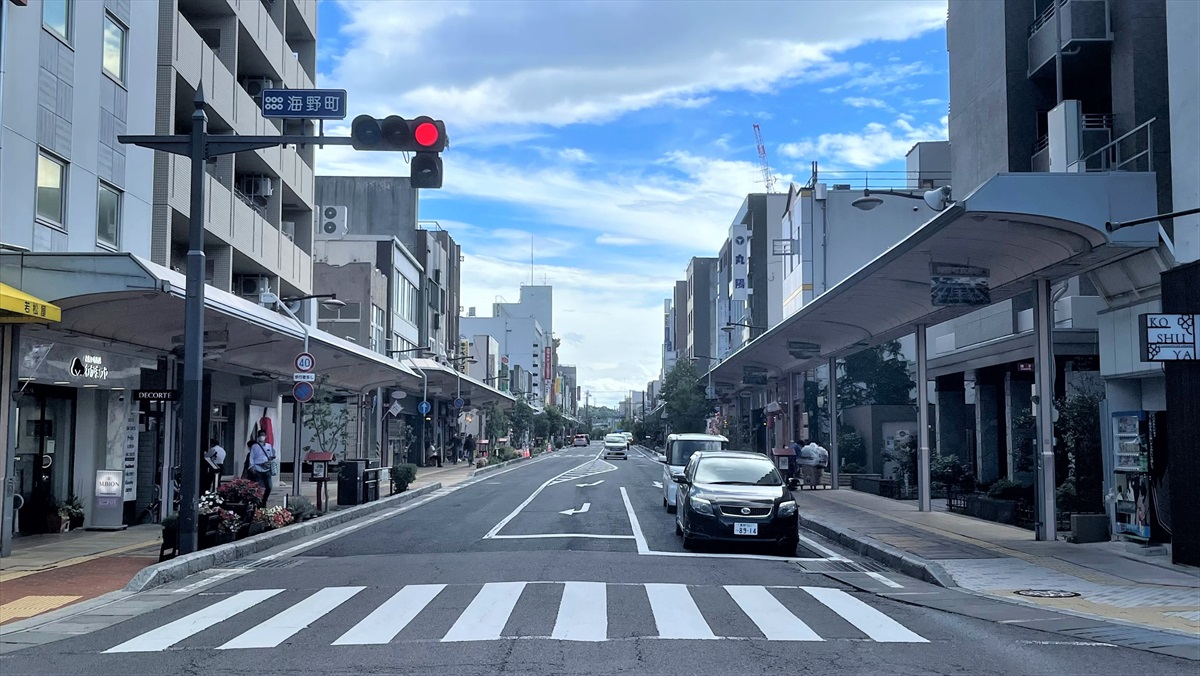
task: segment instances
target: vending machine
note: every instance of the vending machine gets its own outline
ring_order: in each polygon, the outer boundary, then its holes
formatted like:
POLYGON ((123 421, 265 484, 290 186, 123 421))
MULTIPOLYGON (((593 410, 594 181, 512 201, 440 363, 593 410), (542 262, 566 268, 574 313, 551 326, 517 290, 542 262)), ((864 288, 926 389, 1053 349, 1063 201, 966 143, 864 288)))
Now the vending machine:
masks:
POLYGON ((1128 411, 1111 413, 1114 460, 1113 484, 1115 515, 1115 533, 1135 542, 1165 541, 1169 538, 1169 514, 1160 512, 1166 507, 1165 493, 1165 412, 1128 411))

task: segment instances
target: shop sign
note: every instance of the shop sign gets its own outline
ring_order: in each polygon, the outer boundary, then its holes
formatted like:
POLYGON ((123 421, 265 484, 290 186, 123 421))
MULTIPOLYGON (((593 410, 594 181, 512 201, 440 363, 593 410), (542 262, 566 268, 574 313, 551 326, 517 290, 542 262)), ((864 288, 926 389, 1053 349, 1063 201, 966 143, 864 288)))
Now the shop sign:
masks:
POLYGON ((99 355, 85 354, 81 356, 74 358, 71 363, 70 370, 72 376, 98 380, 104 380, 108 378, 109 370, 103 362, 103 358, 99 355))
POLYGON ((985 306, 991 304, 989 281, 990 273, 988 269, 975 266, 935 262, 930 264, 931 284, 931 304, 936 307, 949 306, 985 306))
POLYGON ((124 451, 123 460, 123 493, 125 502, 136 500, 138 443, 138 421, 139 411, 133 406, 127 407, 123 439, 123 447, 124 451))
POLYGON ((748 297, 748 286, 751 228, 739 224, 731 227, 731 277, 732 289, 730 295, 731 300, 738 301, 746 301, 748 297))
POLYGON ((1176 361, 1193 361, 1197 359, 1198 349, 1196 330, 1196 319, 1198 315, 1192 314, 1158 314, 1150 313, 1140 315, 1140 333, 1143 361, 1153 362, 1176 361))
POLYGON ((173 389, 169 390, 134 390, 134 397, 136 401, 178 401, 180 396, 179 390, 173 389))

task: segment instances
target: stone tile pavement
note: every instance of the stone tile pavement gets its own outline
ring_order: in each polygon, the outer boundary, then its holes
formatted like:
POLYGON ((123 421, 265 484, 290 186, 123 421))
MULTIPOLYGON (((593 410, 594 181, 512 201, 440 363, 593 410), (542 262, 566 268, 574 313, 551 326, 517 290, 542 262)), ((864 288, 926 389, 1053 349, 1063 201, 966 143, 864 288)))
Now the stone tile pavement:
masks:
POLYGON ((1161 557, 1144 557, 1126 553, 1123 543, 1072 544, 1065 542, 1036 542, 1031 531, 942 511, 919 512, 913 502, 892 500, 846 489, 796 491, 802 517, 810 527, 834 529, 852 538, 882 543, 949 577, 956 586, 992 598, 1153 629, 1175 632, 1200 639, 1200 570, 1170 564, 1161 557), (1066 598, 1027 597, 1014 592, 1031 589, 1064 591, 1077 594, 1066 598))

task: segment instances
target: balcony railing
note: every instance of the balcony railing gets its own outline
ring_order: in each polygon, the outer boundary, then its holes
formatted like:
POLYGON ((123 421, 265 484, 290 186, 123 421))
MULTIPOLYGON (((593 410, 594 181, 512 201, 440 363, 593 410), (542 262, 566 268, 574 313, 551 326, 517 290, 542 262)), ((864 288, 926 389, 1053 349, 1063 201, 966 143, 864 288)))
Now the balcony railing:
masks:
POLYGON ((1069 169, 1073 169, 1077 164, 1083 163, 1087 171, 1154 171, 1153 163, 1154 147, 1153 126, 1158 118, 1153 118, 1144 123, 1093 152, 1086 155, 1070 165, 1069 169))
POLYGON ((1032 76, 1053 60, 1061 43, 1061 48, 1065 50, 1080 42, 1109 42, 1112 38, 1108 0, 1057 0, 1051 2, 1030 26, 1028 41, 1028 73, 1032 76), (1056 13, 1060 26, 1055 25, 1056 13))

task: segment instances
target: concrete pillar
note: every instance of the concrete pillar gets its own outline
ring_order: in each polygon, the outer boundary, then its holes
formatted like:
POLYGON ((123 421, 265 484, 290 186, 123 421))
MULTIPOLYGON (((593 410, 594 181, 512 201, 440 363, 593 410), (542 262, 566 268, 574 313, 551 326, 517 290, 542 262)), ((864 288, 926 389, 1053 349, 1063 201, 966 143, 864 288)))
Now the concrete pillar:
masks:
POLYGON ((957 457, 962 463, 970 463, 968 456, 967 433, 970 427, 965 396, 965 381, 962 373, 957 373, 936 377, 936 406, 935 410, 937 447, 940 455, 957 457))
POLYGON ((833 489, 839 489, 839 477, 838 434, 837 380, 837 359, 830 359, 828 368, 829 372, 829 386, 828 390, 830 419, 830 439, 829 448, 830 478, 833 489))
POLYGON ((977 479, 982 482, 993 482, 1000 477, 1000 454, 999 425, 1000 385, 989 372, 981 370, 977 372, 975 384, 976 448, 976 457, 977 479))
POLYGON ((0 499, 2 503, 0 510, 0 557, 11 556, 11 550, 14 498, 16 491, 14 472, 15 456, 12 450, 16 448, 15 401, 19 385, 17 370, 20 327, 15 324, 0 325, 0 440, 4 440, 0 452, 0 499))
POLYGON ((1053 378, 1055 373, 1053 346, 1054 311, 1049 280, 1038 279, 1034 281, 1034 329, 1036 352, 1035 367, 1037 400, 1034 404, 1034 410, 1037 417, 1037 428, 1036 445, 1034 449, 1037 468, 1037 481, 1035 485, 1035 501, 1037 505, 1035 531, 1037 540, 1052 541, 1057 539, 1055 460, 1053 440, 1054 386, 1053 378))

